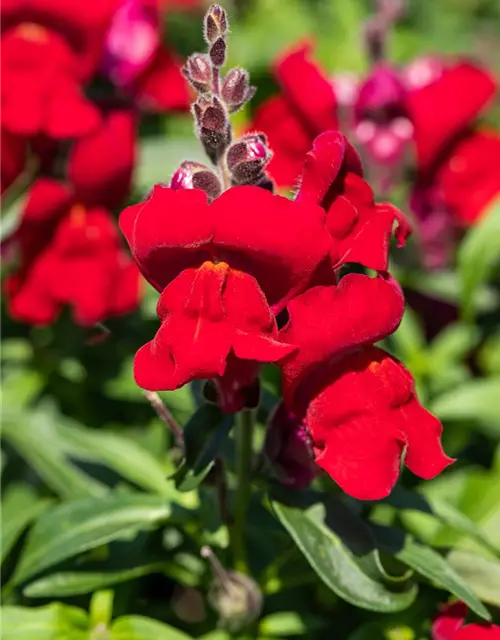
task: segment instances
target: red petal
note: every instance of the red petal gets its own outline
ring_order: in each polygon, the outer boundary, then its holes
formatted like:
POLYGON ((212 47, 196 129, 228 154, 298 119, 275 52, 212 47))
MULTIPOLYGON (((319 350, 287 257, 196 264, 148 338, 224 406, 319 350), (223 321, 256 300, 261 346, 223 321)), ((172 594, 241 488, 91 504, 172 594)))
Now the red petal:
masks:
POLYGON ((358 499, 373 500, 384 498, 389 494, 397 479, 401 454, 406 446, 406 461, 412 471, 427 479, 434 477, 453 461, 444 454, 440 443, 441 427, 439 422, 419 405, 415 395, 413 378, 403 366, 380 349, 371 347, 331 364, 329 372, 324 372, 324 389, 310 403, 307 411, 306 422, 311 435, 317 463, 350 495, 358 499))
POLYGON ((51 90, 50 97, 47 101, 48 117, 44 127, 47 134, 55 139, 62 139, 77 138, 88 135, 97 130, 101 121, 100 111, 90 102, 86 99, 81 88, 75 83, 68 79, 61 79, 51 90))
MULTIPOLYGON (((283 397, 290 407, 300 413, 302 407, 296 394, 302 384, 311 373, 315 378, 315 373, 322 364, 338 358, 348 351, 363 345, 370 345, 393 332, 399 324, 403 315, 404 303, 402 292, 394 280, 379 278, 374 279, 358 274, 350 274, 341 279, 339 286, 317 287, 309 290, 289 303, 288 308, 290 318, 288 324, 280 331, 280 338, 287 343, 297 345, 300 349, 287 359, 283 367, 283 397)), ((309 394, 302 391, 301 396, 309 394)))
POLYGON ((208 259, 216 258, 256 278, 273 308, 280 310, 294 293, 305 287, 316 267, 328 253, 331 241, 324 226, 324 212, 318 207, 290 201, 258 187, 246 186, 232 188, 208 205, 206 195, 198 190, 174 190, 158 186, 146 202, 126 209, 121 215, 120 224, 141 271, 151 284, 161 291, 185 268, 200 265, 208 259))
POLYGON ((485 211, 490 203, 500 192, 500 164, 498 160, 500 156, 500 135, 494 131, 471 133, 460 140, 452 149, 437 171, 435 179, 438 187, 442 192, 445 202, 455 217, 464 225, 469 225, 475 223, 485 211))
POLYGON ((135 158, 136 146, 135 136, 136 132, 136 120, 132 111, 116 109, 105 114, 101 125, 97 131, 91 135, 81 139, 72 146, 68 162, 68 176, 73 185, 76 198, 87 206, 104 206, 108 208, 113 208, 119 205, 129 194, 135 158))
POLYGON ((492 76, 484 70, 472 64, 464 62, 445 70, 437 80, 410 93, 408 99, 408 106, 414 128, 414 135, 420 172, 428 169, 446 145, 458 134, 471 125, 495 93, 495 82, 492 76))
POLYGON ((467 606, 462 602, 456 602, 452 604, 445 605, 440 611, 432 626, 432 640, 455 640, 456 632, 462 627, 468 612, 467 606))
POLYGON ((267 168, 268 173, 275 181, 279 187, 291 187, 296 184, 301 173, 304 159, 313 141, 313 136, 310 130, 303 122, 300 116, 289 102, 280 96, 273 96, 261 104, 256 111, 249 131, 263 132, 267 135, 270 148, 273 152, 273 156, 267 168))
POLYGON ((187 83, 181 72, 181 64, 172 51, 164 47, 160 47, 151 62, 135 83, 134 90, 138 95, 140 100, 145 106, 157 111, 185 111, 189 109, 190 99, 187 83))
POLYGON ((315 63, 309 59, 312 48, 311 44, 302 44, 280 58, 276 66, 276 75, 288 99, 302 116, 313 135, 331 129, 338 128, 337 109, 337 102, 332 84, 315 63))

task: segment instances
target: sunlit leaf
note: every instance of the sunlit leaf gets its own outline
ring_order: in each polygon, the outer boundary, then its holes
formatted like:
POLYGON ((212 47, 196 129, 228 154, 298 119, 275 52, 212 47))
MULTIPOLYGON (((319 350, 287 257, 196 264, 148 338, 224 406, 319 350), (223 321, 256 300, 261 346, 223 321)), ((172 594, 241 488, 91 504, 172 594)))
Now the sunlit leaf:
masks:
POLYGON ((2 628, 2 640, 56 640, 60 639, 83 640, 88 640, 89 636, 88 626, 89 622, 87 613, 79 608, 55 603, 36 608, 30 608, 18 606, 5 606, 1 608, 2 628))
POLYGON ((111 627, 110 640, 191 640, 190 636, 171 626, 143 616, 125 616, 116 620, 111 627))

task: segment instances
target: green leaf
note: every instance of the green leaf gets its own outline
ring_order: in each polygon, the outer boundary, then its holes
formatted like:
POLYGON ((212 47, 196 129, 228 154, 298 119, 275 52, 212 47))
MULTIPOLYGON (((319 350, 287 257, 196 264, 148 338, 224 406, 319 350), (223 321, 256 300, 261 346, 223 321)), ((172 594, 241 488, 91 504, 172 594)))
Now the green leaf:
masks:
POLYGON ((197 487, 207 475, 213 466, 216 456, 226 440, 232 427, 234 418, 230 415, 222 413, 219 408, 213 405, 207 404, 200 407, 191 418, 184 428, 184 435, 186 452, 184 461, 173 476, 178 490, 184 492, 191 491, 197 487))
POLYGON ((460 246, 458 256, 458 267, 461 280, 462 293, 461 300, 461 307, 464 317, 471 320, 477 311, 476 306, 475 295, 477 288, 488 280, 498 262, 500 254, 500 201, 496 200, 486 213, 482 217, 477 225, 470 229, 460 246))
POLYGON ((335 533, 307 511, 283 505, 275 501, 271 504, 277 517, 289 533, 312 567, 325 584, 340 597, 358 607, 374 611, 393 612, 407 608, 414 600, 417 592, 415 587, 404 592, 394 593, 368 575, 360 568, 355 555, 341 540, 335 533))
POLYGON ((96 590, 134 579, 157 571, 161 571, 162 563, 156 563, 118 571, 98 572, 63 572, 51 574, 33 582, 23 589, 23 593, 26 597, 37 598, 55 597, 59 598, 95 592, 96 590))
POLYGON ((139 494, 112 494, 99 499, 80 500, 58 506, 46 512, 37 522, 30 533, 26 547, 13 579, 14 584, 18 584, 49 567, 75 555, 125 536, 129 536, 142 529, 147 529, 170 516, 170 507, 164 498, 139 494))
POLYGON ((129 480, 143 488, 165 496, 172 495, 174 486, 165 478, 165 473, 161 465, 152 455, 131 439, 112 433, 87 429, 73 425, 58 424, 57 428, 64 446, 73 457, 100 461, 116 471, 129 480))
POLYGON ((472 380, 441 395, 434 400, 430 408, 441 420, 466 420, 475 423, 490 436, 500 438, 500 413, 499 409, 500 387, 500 376, 489 378, 472 380))
POLYGON ((386 551, 419 573, 447 590, 465 603, 478 615, 487 621, 491 619, 487 610, 476 597, 469 587, 456 572, 450 564, 437 552, 429 547, 423 546, 401 531, 387 527, 374 526, 372 527, 380 548, 386 551))
POLYGON ((447 560, 454 569, 471 588, 478 598, 494 606, 500 606, 500 561, 471 551, 459 549, 454 549, 448 555, 447 560))
POLYGON ((143 616, 125 616, 116 620, 111 627, 110 640, 191 640, 190 636, 171 626, 143 616))
POLYGON ((86 612, 76 607, 68 606, 57 603, 53 603, 43 607, 35 608, 29 608, 17 606, 5 606, 1 608, 2 628, 2 640, 88 640, 89 636, 88 627, 88 616, 86 612))
POLYGON ((310 616, 304 616, 294 611, 283 611, 270 614, 261 620, 259 627, 259 634, 267 636, 303 636, 311 633, 313 630, 321 628, 324 624, 322 620, 318 618, 313 618, 310 616))
POLYGON ((53 415, 40 411, 32 414, 19 413, 16 419, 5 419, 3 423, 3 430, 2 437, 7 440, 55 493, 64 498, 77 498, 102 495, 107 491, 107 487, 89 476, 79 469, 67 459, 55 425, 53 415))
POLYGON ((3 562, 21 534, 31 521, 35 520, 52 502, 48 499, 39 499, 33 491, 28 486, 20 485, 13 485, 4 493, 1 506, 1 519, 2 523, 0 540, 1 540, 0 562, 3 562))
POLYGON ((444 361, 448 363, 454 361, 463 359, 478 343, 480 338, 478 327, 457 322, 446 327, 435 337, 430 346, 430 351, 432 358, 436 363, 444 361))

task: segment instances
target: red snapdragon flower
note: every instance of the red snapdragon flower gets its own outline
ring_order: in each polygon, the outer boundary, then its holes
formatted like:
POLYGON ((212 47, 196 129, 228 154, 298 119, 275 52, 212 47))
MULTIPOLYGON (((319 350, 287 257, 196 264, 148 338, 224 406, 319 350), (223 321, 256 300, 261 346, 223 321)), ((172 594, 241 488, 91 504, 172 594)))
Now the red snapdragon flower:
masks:
POLYGON ((326 225, 331 235, 333 243, 330 254, 332 264, 335 269, 348 262, 360 264, 368 268, 383 271, 387 269, 389 246, 393 228, 396 221, 396 236, 399 246, 404 245, 407 236, 410 232, 410 227, 400 211, 395 207, 386 203, 381 204, 375 203, 372 189, 364 179, 360 158, 355 150, 344 135, 337 131, 328 131, 316 137, 311 151, 307 153, 300 185, 297 196, 298 201, 320 204, 326 212, 326 225))
POLYGON ((464 624, 467 614, 467 606, 461 602, 455 602, 455 603, 444 606, 434 622, 432 628, 432 640, 500 640, 500 627, 496 625, 486 623, 464 624))
POLYGON ((401 460, 418 476, 428 479, 434 477, 453 461, 443 453, 440 441, 441 423, 419 404, 411 375, 398 360, 373 345, 396 329, 402 317, 404 306, 402 293, 394 281, 381 277, 373 279, 363 275, 352 274, 344 277, 337 286, 313 287, 288 304, 289 322, 280 332, 281 339, 299 348, 283 362, 283 389, 284 401, 300 420, 304 420, 311 438, 315 461, 350 495, 358 499, 369 500, 381 499, 389 494, 399 475, 401 460))
POLYGON ((327 257, 331 242, 323 223, 324 213, 318 205, 293 202, 257 187, 245 186, 231 188, 209 204, 205 193, 197 189, 173 189, 157 185, 146 202, 128 208, 121 214, 120 225, 142 274, 161 294, 158 306, 158 314, 162 324, 154 339, 138 351, 133 372, 138 385, 149 390, 173 390, 194 379, 214 379, 219 392, 221 406, 229 412, 241 408, 241 389, 252 383, 258 370, 257 362, 278 362, 294 350, 294 346, 277 341, 278 333, 275 317, 293 296, 306 288, 316 268, 327 257))
POLYGON ((63 2, 56 0, 6 0, 1 6, 2 28, 1 44, 2 58, 2 86, 1 90, 2 126, 13 134, 28 136, 43 134, 56 139, 73 138, 85 135, 97 127, 99 123, 99 111, 84 97, 82 85, 97 69, 106 26, 112 14, 116 0, 82 3, 71 0, 63 2))
POLYGON ((491 160, 499 147, 490 139, 496 137, 489 134, 487 149, 483 134, 469 133, 471 127, 496 92, 495 81, 489 72, 465 60, 451 63, 430 58, 417 59, 401 70, 379 62, 366 79, 358 83, 350 82, 347 101, 343 81, 329 78, 311 58, 311 44, 300 44, 279 58, 273 70, 282 93, 272 97, 257 109, 252 127, 266 133, 274 154, 268 170, 279 186, 288 187, 295 185, 299 177, 303 160, 315 137, 323 131, 337 127, 337 122, 347 104, 349 112, 342 120, 342 127, 353 132, 353 138, 367 151, 367 156, 382 164, 387 161, 400 163, 405 149, 413 152, 417 173, 416 187, 420 192, 414 201, 422 204, 426 189, 433 193, 439 192, 438 200, 444 203, 460 221, 473 221, 481 212, 486 194, 498 194, 498 180, 493 167, 498 164, 490 161, 486 172, 476 170, 471 161, 486 152, 491 160), (479 190, 484 199, 463 198, 466 183, 470 180, 472 187, 466 190, 469 195, 479 190), (450 164, 463 169, 456 171, 457 180, 453 180, 448 169, 450 164), (465 153, 469 159, 464 163, 452 159, 465 153))
POLYGON ((181 72, 181 65, 174 52, 162 44, 161 23, 161 3, 142 0, 122 0, 119 4, 107 32, 102 67, 104 71, 116 85, 135 97, 141 106, 157 110, 187 110, 189 106, 189 94, 187 84, 181 72))
POLYGON ((135 153, 135 117, 128 111, 117 110, 106 113, 103 117, 102 126, 94 133, 74 144, 69 152, 68 171, 68 183, 40 175, 31 187, 19 227, 8 242, 17 250, 19 258, 18 270, 7 279, 6 288, 9 300, 9 310, 15 318, 33 324, 48 324, 56 318, 61 307, 67 304, 73 307, 76 322, 83 325, 93 324, 111 316, 127 313, 137 306, 139 299, 139 274, 134 264, 123 250, 117 229, 109 209, 123 201, 129 192, 135 153))

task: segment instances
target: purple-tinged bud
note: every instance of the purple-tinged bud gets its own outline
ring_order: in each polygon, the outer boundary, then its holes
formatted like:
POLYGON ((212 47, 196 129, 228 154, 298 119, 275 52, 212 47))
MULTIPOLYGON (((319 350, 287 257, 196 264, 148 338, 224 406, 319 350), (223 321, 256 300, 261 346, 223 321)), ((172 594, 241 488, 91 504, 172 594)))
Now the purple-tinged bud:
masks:
POLYGON ((204 34, 206 41, 210 44, 214 43, 217 39, 226 35, 228 31, 228 26, 227 15, 224 9, 219 4, 213 4, 208 10, 205 16, 204 23, 204 34))
POLYGON ((210 201, 214 199, 220 195, 222 188, 218 176, 205 165, 197 162, 186 161, 182 163, 173 176, 170 185, 172 189, 200 189, 206 193, 210 201))
POLYGON ((249 76, 247 71, 241 68, 233 68, 228 72, 224 78, 221 91, 222 98, 228 107, 230 112, 236 111, 251 99, 255 93, 256 88, 249 85, 249 76))
POLYGON ((222 37, 218 37, 215 41, 210 47, 209 51, 209 55, 213 65, 218 68, 223 66, 225 64, 227 47, 225 39, 222 37))
POLYGON ((205 93, 211 91, 212 81, 212 66, 209 58, 206 54, 196 53, 187 58, 186 63, 182 70, 184 75, 196 90, 205 93))
POLYGON ((264 455, 275 476, 282 484, 296 489, 303 488, 309 485, 320 471, 314 462, 310 446, 309 437, 305 423, 299 419, 280 402, 269 419, 264 447, 264 455))
POLYGON ((234 184, 253 184, 261 178, 265 167, 272 157, 272 153, 267 145, 267 140, 264 134, 257 133, 247 135, 241 138, 229 147, 226 157, 226 163, 231 175, 234 184))
POLYGON ((219 99, 215 95, 209 98, 201 97, 193 104, 193 112, 197 126, 197 131, 199 138, 203 145, 205 151, 212 161, 216 162, 222 155, 231 141, 231 128, 225 108, 219 99))

